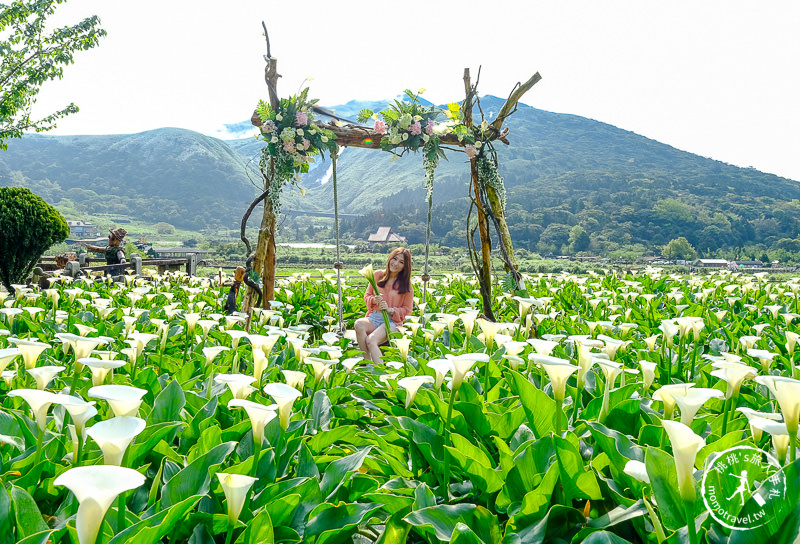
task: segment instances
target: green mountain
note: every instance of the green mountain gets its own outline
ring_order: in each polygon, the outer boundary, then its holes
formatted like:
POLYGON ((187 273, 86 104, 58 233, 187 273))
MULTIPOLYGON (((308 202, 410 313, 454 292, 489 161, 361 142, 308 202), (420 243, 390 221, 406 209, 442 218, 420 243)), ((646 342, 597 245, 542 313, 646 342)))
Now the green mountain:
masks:
POLYGON ((165 221, 182 228, 198 229, 235 224, 257 193, 250 181, 243 157, 222 141, 188 130, 173 128, 165 128, 130 135, 76 136, 56 136, 26 135, 22 140, 15 140, 6 152, 0 153, 0 185, 25 185, 51 203, 58 205, 64 199, 68 199, 78 211, 96 214, 119 214, 153 222, 165 221))
MULTIPOLYGON (((636 243, 650 248, 684 235, 700 252, 759 244, 769 247, 779 242, 791 251, 800 250, 800 240, 793 240, 800 230, 800 184, 795 181, 697 156, 610 125, 569 114, 557 114, 522 105, 508 120, 510 146, 496 143, 501 172, 508 192, 507 217, 516 247, 545 252, 594 251, 603 253, 636 243), (579 236, 581 231, 588 235, 583 243, 571 245, 570 235, 579 236)), ((423 243, 425 230, 424 180, 420 157, 411 155, 394 162, 370 150, 353 149, 345 151, 339 167, 339 202, 342 213, 368 214, 352 222, 343 230, 363 239, 380 224, 390 225, 413 243, 423 243)), ((449 161, 441 164, 436 173, 432 230, 436 241, 449 246, 464 246, 466 228, 468 169, 462 153, 449 153, 449 161)), ((300 204, 307 210, 331 211, 332 186, 328 183, 310 189, 300 204)), ((491 120, 504 101, 488 95, 482 99, 482 109, 491 120)))
MULTIPOLYGON (((544 252, 583 251, 603 252, 637 244, 651 248, 683 235, 701 252, 757 244, 800 250, 800 184, 792 180, 704 158, 615 127, 578 116, 548 112, 522 105, 507 121, 511 145, 495 144, 508 194, 507 216, 516 247, 544 252)), ((237 225, 244 210, 257 192, 251 180, 261 144, 253 138, 223 141, 181 129, 162 129, 131 135, 58 137, 33 135, 11 143, 8 151, 0 154, 0 185, 26 185, 55 205, 65 198, 79 210, 94 213, 123 213, 153 222, 165 221, 187 229, 237 225)), ((390 154, 373 150, 343 149, 338 165, 338 197, 340 213, 362 216, 343 225, 342 231, 363 239, 379 225, 390 225, 412 243, 424 242, 425 224, 424 179, 421 156, 411 154, 393 162, 390 154)), ((436 171, 433 228, 435 242, 453 246, 464 245, 469 175, 464 153, 451 151, 436 171)), ((329 160, 319 161, 301 183, 308 194, 287 193, 283 209, 311 214, 333 212, 333 193, 329 160)), ((365 106, 378 111, 383 103, 355 101, 333 108, 339 116, 352 117, 365 106)), ((503 100, 487 95, 480 104, 488 119, 493 119, 503 100)))

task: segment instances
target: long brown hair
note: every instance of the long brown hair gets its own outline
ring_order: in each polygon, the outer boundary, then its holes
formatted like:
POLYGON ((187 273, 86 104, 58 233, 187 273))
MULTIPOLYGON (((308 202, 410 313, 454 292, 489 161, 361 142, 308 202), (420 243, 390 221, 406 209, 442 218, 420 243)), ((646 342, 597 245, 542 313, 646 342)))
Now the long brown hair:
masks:
POLYGON ((390 274, 389 264, 394 257, 400 254, 404 255, 404 267, 398 274, 392 287, 397 290, 399 294, 404 294, 410 290, 410 281, 412 268, 410 252, 405 247, 400 247, 393 250, 389 255, 386 268, 381 279, 377 284, 380 288, 385 286, 390 274))

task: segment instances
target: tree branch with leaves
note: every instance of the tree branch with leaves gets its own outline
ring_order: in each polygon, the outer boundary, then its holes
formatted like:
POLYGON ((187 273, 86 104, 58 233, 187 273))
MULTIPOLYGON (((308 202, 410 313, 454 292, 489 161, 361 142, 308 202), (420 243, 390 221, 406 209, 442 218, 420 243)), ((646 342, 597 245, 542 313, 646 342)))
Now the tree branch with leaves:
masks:
POLYGON ((33 130, 41 132, 55 128, 57 120, 78 111, 78 107, 73 103, 38 120, 32 117, 32 108, 41 87, 45 82, 62 77, 64 67, 74 62, 74 52, 94 48, 106 34, 96 16, 89 17, 75 25, 52 29, 47 28, 46 21, 65 0, 18 0, 8 4, 0 4, 0 90, 0 149, 7 149, 7 140, 22 137, 24 131, 33 130))

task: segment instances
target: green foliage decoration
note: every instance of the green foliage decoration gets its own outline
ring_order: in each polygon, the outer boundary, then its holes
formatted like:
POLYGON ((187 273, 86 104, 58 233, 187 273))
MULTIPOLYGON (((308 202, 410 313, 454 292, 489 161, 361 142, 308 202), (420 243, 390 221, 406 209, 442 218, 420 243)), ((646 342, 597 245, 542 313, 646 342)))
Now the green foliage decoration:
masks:
POLYGON ((69 228, 66 221, 58 211, 28 189, 20 187, 0 187, 0 262, 0 281, 13 293, 11 284, 23 283, 47 248, 66 239, 69 234, 69 228))
POLYGON ((62 77, 64 65, 72 64, 75 51, 92 49, 106 33, 99 25, 101 21, 95 16, 89 17, 77 24, 49 30, 46 24, 47 17, 54 14, 57 6, 67 0, 16 0, 9 4, 0 4, 0 89, 0 149, 7 149, 7 139, 20 138, 25 130, 45 131, 55 128, 57 120, 79 110, 74 103, 39 120, 31 119, 31 110, 41 86, 47 81, 62 77))
POLYGON ((495 161, 484 157, 479 156, 477 162, 477 166, 479 181, 486 186, 491 187, 496 193, 501 203, 503 210, 505 210, 507 198, 503 179, 499 173, 495 161))

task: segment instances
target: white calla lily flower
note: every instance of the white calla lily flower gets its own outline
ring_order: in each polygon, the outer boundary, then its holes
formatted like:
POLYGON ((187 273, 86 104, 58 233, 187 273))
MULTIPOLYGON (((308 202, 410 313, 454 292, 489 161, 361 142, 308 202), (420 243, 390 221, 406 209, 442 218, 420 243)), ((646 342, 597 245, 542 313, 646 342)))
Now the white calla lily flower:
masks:
POLYGON ((33 377, 39 390, 44 390, 47 386, 61 371, 65 370, 66 367, 49 365, 49 366, 34 367, 26 371, 33 377))
POLYGON ((681 419, 681 423, 688 426, 691 424, 700 408, 709 400, 713 398, 724 399, 724 393, 716 389, 706 388, 689 388, 682 391, 677 391, 673 393, 673 398, 675 402, 680 410, 681 419))
POLYGON ((500 327, 498 323, 493 322, 483 318, 478 318, 476 321, 480 327, 482 332, 484 336, 485 343, 487 350, 491 348, 495 335, 500 331, 500 327))
POLYGON ((435 371, 435 388, 440 389, 443 382, 444 378, 451 369, 451 365, 449 360, 445 359, 433 359, 428 362, 427 366, 435 371))
POLYGON ((655 370, 657 367, 657 363, 649 361, 644 360, 640 360, 639 363, 642 373, 643 380, 644 386, 644 390, 647 391, 651 386, 655 378, 655 370))
POLYGON ((536 353, 544 355, 551 355, 554 348, 560 344, 555 341, 542 339, 538 338, 532 338, 527 340, 527 343, 531 345, 536 353))
POLYGON ((238 346, 241 340, 250 336, 248 332, 242 330, 234 329, 228 329, 224 331, 231 339, 231 348, 235 350, 238 346))
POLYGON ((675 405, 674 394, 682 394, 685 390, 694 386, 694 383, 680 383, 678 384, 670 384, 662 386, 653 393, 653 400, 657 400, 662 402, 664 406, 664 419, 671 419, 674 411, 675 405))
POLYGON ((268 406, 244 399, 233 399, 228 402, 228 407, 239 407, 245 409, 251 423, 254 441, 259 444, 263 441, 264 431, 266 424, 277 416, 278 405, 274 404, 268 406))
POLYGON ((465 331, 465 337, 469 338, 472 334, 477 317, 479 315, 479 311, 475 310, 469 310, 462 313, 458 316, 464 325, 465 331))
POLYGON ((780 376, 758 376, 754 380, 764 385, 768 388, 780 406, 781 411, 790 436, 797 436, 800 423, 800 381, 792 378, 780 376))
POLYGON ((300 391, 303 391, 305 382, 307 375, 305 372, 299 371, 295 371, 286 369, 282 369, 281 372, 284 376, 286 384, 300 391))
POLYGON ((10 343, 14 344, 21 354, 24 362, 25 369, 28 370, 35 367, 37 360, 42 352, 51 347, 50 344, 37 341, 21 339, 15 337, 11 337, 7 339, 10 343))
POLYGON ((790 356, 793 355, 798 339, 800 339, 800 334, 792 331, 785 331, 786 341, 786 346, 787 352, 790 356))
POLYGON ((63 473, 54 480, 55 485, 67 487, 75 496, 79 503, 76 520, 76 526, 79 544, 94 544, 106 513, 108 509, 119 494, 139 487, 145 483, 145 477, 136 470, 115 466, 100 466, 74 467, 63 473))
POLYGON ((78 361, 89 368, 92 374, 92 382, 93 386, 98 386, 103 384, 108 374, 114 369, 119 368, 127 364, 127 362, 122 360, 107 360, 88 357, 87 358, 83 358, 78 361))
POLYGON ((670 420, 663 420, 662 424, 668 435, 672 446, 676 467, 679 493, 684 500, 693 502, 696 497, 694 475, 694 465, 697 453, 706 445, 705 440, 696 434, 685 424, 670 420))
POLYGON ((746 407, 740 407, 735 410, 742 413, 747 417, 753 439, 756 443, 760 442, 762 435, 762 430, 760 426, 753 424, 760 419, 765 419, 774 421, 778 421, 782 419, 781 413, 768 413, 762 412, 746 407))
MULTIPOLYGON (((366 360, 362 357, 351 357, 341 361, 341 365, 345 367, 346 371, 348 374, 359 364, 366 360)), ((288 379, 287 382, 288 384, 288 379)), ((301 389, 303 388, 298 388, 301 389)))
POLYGON ((98 414, 95 405, 95 401, 86 401, 76 396, 64 394, 58 394, 53 402, 64 406, 72 419, 78 436, 83 437, 85 430, 85 425, 88 420, 98 414))
POLYGON ((210 365, 216 358, 220 354, 231 349, 226 346, 208 346, 201 349, 205 357, 205 362, 206 366, 210 365))
POLYGON ((4 349, 0 349, 0 373, 4 371, 11 362, 16 358, 21 355, 21 351, 16 348, 6 348, 4 349))
POLYGON ((132 347, 136 348, 137 352, 137 358, 140 357, 143 352, 145 347, 152 341, 157 341, 159 338, 157 334, 137 332, 130 333, 124 342, 128 343, 132 347))
POLYGON ((411 338, 404 337, 400 338, 393 339, 393 342, 399 351, 401 358, 404 362, 408 361, 409 351, 411 343, 411 338))
POLYGON ((47 413, 51 404, 57 401, 58 395, 49 391, 34 389, 15 389, 8 393, 8 397, 21 397, 30 407, 40 431, 44 431, 46 424, 47 413))
POLYGON ((650 484, 650 479, 647 473, 645 464, 643 462, 635 460, 629 460, 624 467, 623 472, 628 475, 637 480, 641 481, 645 483, 650 484))
POLYGON ((128 416, 137 416, 143 397, 148 391, 134 387, 123 385, 101 385, 90 388, 86 394, 90 397, 106 400, 117 417, 128 416))
POLYGON ((331 366, 338 363, 338 359, 334 360, 322 359, 323 358, 305 356, 304 360, 304 364, 311 365, 314 371, 314 382, 319 383, 325 376, 331 366))
POLYGON ((561 403, 565 399, 567 381, 571 375, 579 370, 579 367, 570 363, 569 361, 559 358, 533 353, 529 355, 529 360, 539 364, 543 367, 550 380, 555 400, 561 403))
POLYGON ((712 362, 712 366, 716 369, 709 374, 725 381, 727 385, 726 390, 726 399, 738 397, 741 386, 746 379, 755 378, 757 374, 756 369, 742 363, 723 361, 712 362))
POLYGON ((268 358, 261 349, 254 349, 252 353, 253 359, 253 371, 254 377, 256 381, 260 382, 264 371, 268 364, 268 358))
POLYGON ((281 428, 285 431, 288 426, 294 401, 298 398, 302 396, 302 393, 293 387, 282 383, 271 383, 264 386, 263 390, 265 394, 271 396, 278 406, 281 428))
POLYGON ((488 362, 490 357, 486 354, 480 353, 468 353, 460 355, 445 354, 450 366, 450 370, 452 378, 451 388, 456 391, 459 389, 466 375, 477 362, 488 362))
POLYGON ((258 479, 253 477, 239 474, 232 474, 220 472, 216 473, 227 501, 227 511, 229 526, 235 526, 238 520, 247 498, 247 494, 252 486, 258 479))
POLYGON ((198 312, 191 313, 187 313, 183 316, 186 322, 187 326, 187 333, 191 336, 193 335, 198 321, 201 318, 202 314, 198 312))
POLYGON ((105 465, 111 465, 120 466, 127 448, 136 436, 142 432, 146 426, 146 422, 142 419, 137 417, 121 416, 102 421, 86 429, 86 434, 96 442, 102 451, 105 465))
POLYGON ((214 378, 214 382, 227 384, 234 399, 244 399, 251 393, 257 389, 250 385, 257 380, 253 377, 241 374, 217 374, 214 378))
POLYGON ((788 429, 785 423, 762 418, 755 418, 751 421, 751 425, 757 427, 763 432, 767 432, 771 437, 772 443, 775 448, 778 460, 780 464, 784 464, 790 443, 790 437, 788 429))
POLYGON ((16 371, 12 370, 4 370, 0 375, 9 389, 12 387, 13 380, 16 375, 16 371))
POLYGON ((427 383, 434 383, 434 378, 426 375, 420 375, 418 376, 414 376, 402 378, 396 384, 406 390, 407 394, 406 395, 405 406, 407 410, 413 401, 420 387, 427 383))

